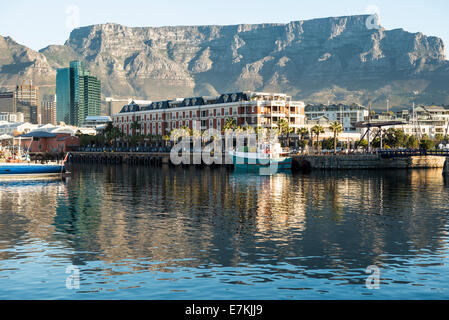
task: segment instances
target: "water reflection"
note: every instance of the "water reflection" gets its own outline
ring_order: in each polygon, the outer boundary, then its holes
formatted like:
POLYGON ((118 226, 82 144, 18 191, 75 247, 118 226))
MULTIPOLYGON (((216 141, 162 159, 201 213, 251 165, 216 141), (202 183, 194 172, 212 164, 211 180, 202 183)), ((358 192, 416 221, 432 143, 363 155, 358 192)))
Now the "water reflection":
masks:
MULTIPOLYGON (((11 259, 27 259, 23 247, 26 243, 38 244, 33 247, 45 256, 49 246, 59 250, 51 252, 49 265, 65 262, 83 266, 83 284, 88 288, 107 288, 111 291, 127 292, 119 281, 131 282, 130 288, 140 288, 162 282, 186 281, 190 284, 178 290, 202 299, 206 288, 193 292, 200 279, 213 279, 219 283, 235 286, 276 283, 263 291, 255 292, 255 298, 282 297, 285 291, 297 293, 308 289, 320 294, 341 292, 336 287, 343 285, 358 285, 353 297, 362 295, 366 266, 373 265, 396 271, 418 265, 413 259, 424 256, 432 260, 421 263, 423 269, 429 264, 440 263, 447 252, 448 231, 447 224, 449 190, 440 170, 375 172, 316 172, 304 175, 281 174, 273 176, 259 176, 233 173, 223 169, 160 169, 120 166, 74 166, 72 178, 64 183, 0 185, 0 276, 7 277, 11 259), (161 275, 151 281, 142 275, 150 273, 161 275)), ((413 277, 408 283, 424 284, 442 274, 413 277)), ((401 277, 397 276, 383 280, 392 286, 401 277)))

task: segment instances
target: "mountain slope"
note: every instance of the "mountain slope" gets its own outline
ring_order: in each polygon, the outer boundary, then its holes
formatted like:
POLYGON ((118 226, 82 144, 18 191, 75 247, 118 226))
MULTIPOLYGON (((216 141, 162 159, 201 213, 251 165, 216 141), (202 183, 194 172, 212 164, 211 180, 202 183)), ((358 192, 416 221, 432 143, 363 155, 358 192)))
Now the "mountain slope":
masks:
MULTIPOLYGON (((403 30, 368 29, 366 25, 367 15, 298 21, 285 24, 271 24, 220 26, 186 26, 151 28, 131 28, 115 24, 94 25, 73 30, 65 46, 49 46, 27 59, 8 60, 8 65, 14 65, 14 60, 23 69, 28 71, 27 61, 39 58, 42 64, 50 65, 55 68, 65 65, 72 59, 83 59, 93 73, 101 78, 104 96, 161 99, 197 95, 212 95, 217 93, 240 90, 282 91, 309 102, 357 102, 365 104, 372 102, 374 107, 384 107, 388 98, 391 105, 409 105, 413 101, 420 103, 449 103, 449 66, 445 56, 444 45, 441 39, 407 32, 403 30)), ((0 77, 0 86, 13 76, 6 67, 5 78, 0 77)))

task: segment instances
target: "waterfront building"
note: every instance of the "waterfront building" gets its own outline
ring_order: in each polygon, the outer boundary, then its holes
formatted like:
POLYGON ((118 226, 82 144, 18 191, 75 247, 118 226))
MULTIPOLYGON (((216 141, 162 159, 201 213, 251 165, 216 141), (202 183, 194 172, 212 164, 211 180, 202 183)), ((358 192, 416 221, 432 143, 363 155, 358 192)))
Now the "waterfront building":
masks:
MULTIPOLYGON (((408 114, 407 120, 409 121, 411 128, 414 132, 418 131, 421 135, 426 134, 431 137, 435 137, 435 135, 440 134, 445 135, 449 134, 449 110, 441 106, 420 106, 414 109, 414 116, 413 112, 408 114)), ((405 133, 412 133, 411 129, 410 132, 405 133)))
POLYGON ((41 123, 44 124, 51 124, 55 125, 57 124, 56 113, 56 97, 55 95, 51 95, 46 99, 42 101, 41 102, 41 123))
POLYGON ((15 97, 15 112, 20 112, 24 114, 24 121, 29 122, 33 124, 40 124, 41 118, 39 99, 39 91, 38 87, 33 85, 31 81, 25 81, 20 85, 16 86, 15 97))
POLYGON ((57 122, 63 122, 72 125, 81 126, 87 116, 100 116, 101 112, 101 85, 100 80, 93 76, 85 68, 83 63, 79 61, 71 61, 69 68, 57 69, 56 85, 57 107, 57 122))
POLYGON ((338 121, 343 127, 343 132, 354 133, 361 133, 360 130, 355 127, 355 123, 362 122, 369 116, 369 110, 365 107, 358 104, 354 104, 348 105, 341 104, 325 105, 321 104, 319 105, 306 105, 305 110, 306 122, 312 121, 319 118, 324 116, 331 122, 338 121))
POLYGON ((64 153, 76 150, 80 144, 79 138, 68 133, 50 133, 46 131, 32 131, 32 132, 19 136, 27 139, 21 140, 21 147, 33 153, 38 152, 57 152, 64 153), (31 140, 28 138, 34 138, 31 140))
POLYGON ((277 127, 277 122, 281 119, 287 119, 291 127, 295 129, 305 125, 304 103, 300 101, 292 101, 291 97, 284 94, 277 94, 245 91, 225 94, 219 96, 180 98, 173 100, 161 101, 143 105, 139 105, 134 101, 123 107, 119 114, 113 114, 113 124, 126 134, 163 135, 168 134, 173 130, 186 126, 191 129, 205 130, 212 128, 222 131, 228 118, 233 118, 238 126, 245 127, 245 126, 266 128, 268 129, 277 127), (139 129, 133 132, 132 123, 138 123, 139 129), (195 127, 198 122, 200 127, 195 127))
POLYGON ((442 106, 419 106, 410 110, 404 110, 394 113, 393 112, 376 114, 371 116, 369 120, 373 123, 380 122, 386 122, 390 121, 395 122, 403 122, 403 124, 388 126, 384 127, 384 131, 390 128, 403 130, 405 134, 417 136, 419 138, 426 135, 433 139, 438 134, 445 136, 449 134, 449 110, 442 106))

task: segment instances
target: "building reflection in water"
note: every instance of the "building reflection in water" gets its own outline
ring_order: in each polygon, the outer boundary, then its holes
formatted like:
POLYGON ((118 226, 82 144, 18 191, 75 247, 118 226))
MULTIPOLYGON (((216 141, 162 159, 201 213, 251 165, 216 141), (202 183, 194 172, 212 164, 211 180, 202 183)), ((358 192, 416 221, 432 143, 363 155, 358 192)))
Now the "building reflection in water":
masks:
POLYGON ((47 243, 52 242, 55 230, 54 222, 58 205, 58 199, 62 197, 68 198, 67 190, 65 184, 59 181, 55 182, 0 182, 0 260, 15 258, 18 254, 13 250, 7 250, 17 245, 24 245, 32 243, 36 239, 47 243))
MULTIPOLYGON (((74 264, 81 265, 94 261, 126 265, 133 271, 152 270, 170 272, 172 267, 211 268, 215 266, 234 267, 245 265, 266 265, 276 269, 279 264, 287 264, 302 270, 347 269, 364 269, 371 264, 382 265, 389 254, 409 256, 424 248, 435 252, 445 246, 449 192, 440 171, 342 172, 317 172, 297 175, 281 174, 269 177, 234 173, 221 169, 150 168, 119 166, 74 166, 72 178, 68 182, 30 188, 1 186, 0 245, 2 249, 29 238, 38 238, 48 242, 62 243, 67 249, 67 255, 74 264)), ((113 269, 104 270, 106 276, 115 273, 113 269)), ((1 260, 10 256, 0 255, 1 260)))

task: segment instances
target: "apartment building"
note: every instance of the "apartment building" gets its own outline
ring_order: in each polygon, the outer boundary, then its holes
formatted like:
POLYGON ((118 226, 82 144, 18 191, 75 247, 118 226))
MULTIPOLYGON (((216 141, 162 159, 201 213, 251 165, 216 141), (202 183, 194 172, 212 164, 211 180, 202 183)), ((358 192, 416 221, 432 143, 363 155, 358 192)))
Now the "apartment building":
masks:
POLYGON ((327 105, 319 104, 321 105, 307 105, 305 108, 305 115, 308 121, 313 121, 317 119, 322 117, 326 117, 330 122, 337 121, 342 124, 344 132, 353 133, 358 131, 354 125, 359 122, 363 122, 369 114, 368 108, 357 104, 345 105, 341 104, 327 105))

